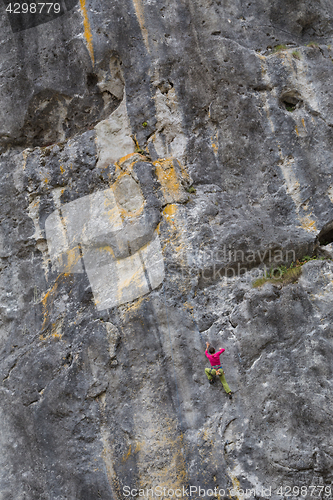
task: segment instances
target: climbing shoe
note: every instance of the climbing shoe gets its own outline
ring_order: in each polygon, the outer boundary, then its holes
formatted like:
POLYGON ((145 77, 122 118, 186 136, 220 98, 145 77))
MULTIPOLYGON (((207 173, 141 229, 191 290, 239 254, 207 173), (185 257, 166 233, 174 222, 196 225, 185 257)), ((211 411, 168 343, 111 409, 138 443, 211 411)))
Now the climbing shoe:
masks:
POLYGON ((230 401, 232 398, 232 392, 229 392, 228 394, 230 401))
POLYGON ((210 380, 208 380, 210 385, 213 385, 215 382, 215 377, 214 377, 210 380))

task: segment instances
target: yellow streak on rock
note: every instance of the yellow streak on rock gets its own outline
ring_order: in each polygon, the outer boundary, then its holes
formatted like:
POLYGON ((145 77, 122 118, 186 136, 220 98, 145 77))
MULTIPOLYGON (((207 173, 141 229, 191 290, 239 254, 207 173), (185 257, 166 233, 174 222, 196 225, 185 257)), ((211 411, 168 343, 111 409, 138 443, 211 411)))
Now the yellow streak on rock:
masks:
POLYGON ((163 212, 166 222, 168 222, 170 226, 170 236, 167 240, 168 243, 171 244, 175 253, 175 258, 180 262, 185 263, 185 258, 186 242, 185 231, 182 219, 177 212, 179 207, 175 204, 169 204, 164 208, 163 212))
POLYGON ((257 54, 256 52, 255 56, 264 61, 266 61, 266 57, 264 55, 260 54, 257 54))
POLYGON ((130 457, 132 453, 131 448, 132 448, 131 445, 130 443, 129 448, 126 454, 124 454, 124 456, 122 458, 122 462, 126 461, 130 457))
POLYGON ((153 163, 155 167, 157 176, 162 188, 163 193, 165 198, 167 202, 171 202, 176 197, 181 196, 181 186, 171 158, 166 159, 158 160, 153 163))
POLYGON ((136 444, 136 446, 134 452, 135 453, 139 452, 141 450, 144 443, 145 442, 139 442, 139 440, 136 444))
POLYGON ((296 124, 295 129, 297 136, 299 136, 298 128, 296 124))
POLYGON ((119 159, 115 164, 116 169, 115 173, 118 181, 121 175, 122 176, 127 174, 131 174, 134 165, 136 161, 147 161, 147 158, 145 156, 138 153, 129 153, 129 154, 119 159))
MULTIPOLYGON (((232 482, 233 488, 233 489, 235 492, 240 490, 241 488, 240 482, 236 476, 234 475, 232 471, 228 473, 228 474, 232 482)), ((239 500, 239 496, 237 495, 235 495, 238 500, 239 500)), ((230 494, 229 493, 229 497, 232 498, 230 494)))
POLYGON ((167 221, 170 222, 174 219, 171 218, 174 217, 177 211, 177 205, 175 204, 169 204, 164 208, 163 213, 165 216, 167 221))
POLYGON ((74 273, 74 268, 76 264, 77 264, 81 257, 79 250, 79 247, 75 247, 71 249, 70 249, 66 252, 67 258, 67 262, 65 268, 63 265, 63 272, 66 273, 74 273))
POLYGON ((94 66, 94 56, 92 38, 93 40, 92 34, 90 29, 90 25, 88 17, 88 15, 86 7, 86 0, 80 0, 80 5, 81 11, 83 18, 84 31, 84 35, 86 39, 88 50, 93 64, 94 66))
POLYGON ((123 293, 123 289, 125 289, 131 287, 135 284, 137 284, 138 288, 141 284, 145 283, 145 278, 142 278, 142 270, 143 269, 139 268, 128 278, 127 279, 123 279, 120 281, 121 287, 119 287, 119 292, 120 300, 123 293))
POLYGON ((132 446, 130 443, 128 450, 123 456, 121 460, 124 462, 128 460, 131 456, 135 455, 141 451, 146 445, 147 444, 143 441, 137 441, 135 446, 134 450, 132 450, 132 446))
POLYGON ((192 313, 194 308, 193 305, 192 305, 188 302, 187 301, 183 303, 184 307, 190 312, 191 315, 192 313))
MULTIPOLYGON (((42 327, 41 325, 41 330, 45 329, 45 325, 49 316, 49 308, 52 304, 55 298, 59 283, 63 280, 66 281, 66 279, 70 277, 68 273, 63 273, 58 275, 55 282, 51 288, 44 295, 41 301, 43 308, 43 318, 44 316, 42 327)), ((58 330, 59 330, 58 325, 62 326, 63 319, 61 318, 56 324, 58 330)), ((40 340, 44 340, 47 338, 40 335, 40 340)), ((54 334, 54 325, 52 325, 52 330, 54 334)))
POLYGON ((124 314, 126 314, 135 310, 137 310, 141 307, 142 303, 146 300, 146 296, 142 296, 136 299, 132 302, 122 305, 122 307, 126 307, 124 314))
POLYGON ((145 26, 144 17, 144 8, 142 2, 142 0, 133 0, 133 2, 136 13, 139 23, 142 34, 147 50, 149 51, 148 32, 145 26))
POLYGON ((218 133, 217 131, 215 135, 211 137, 211 144, 212 148, 214 151, 215 155, 219 154, 218 153, 218 133))
POLYGON ((122 218, 123 219, 127 217, 134 218, 132 217, 137 217, 143 212, 145 207, 144 202, 137 211, 133 212, 130 212, 126 210, 126 209, 122 207, 118 207, 118 209, 122 218))
POLYGON ((304 229, 310 232, 317 233, 316 222, 308 216, 305 216, 301 218, 300 217, 301 227, 304 229))
POLYGON ((109 253, 115 258, 114 252, 112 248, 112 247, 105 245, 107 246, 99 247, 97 249, 100 253, 105 252, 109 253))
MULTIPOLYGON (((63 315, 56 319, 57 320, 53 323, 52 324, 51 329, 51 333, 50 338, 57 339, 62 339, 63 333, 62 334, 62 329, 64 321, 64 317, 63 315)), ((41 334, 40 338, 41 340, 45 340, 48 338, 47 334, 44 338, 41 334)))
POLYGON ((48 302, 49 298, 53 299, 54 296, 58 286, 58 279, 59 279, 61 275, 59 275, 56 280, 56 281, 52 287, 44 296, 41 302, 42 302, 43 306, 43 312, 44 318, 43 323, 41 329, 43 329, 47 320, 48 316, 48 302))
POLYGON ((139 153, 130 153, 126 155, 118 160, 117 159, 116 165, 120 166, 129 159, 138 154, 139 153))
POLYGON ((54 338, 62 338, 63 334, 55 333, 54 332, 51 336, 54 338))
POLYGON ((104 204, 105 209, 107 213, 111 224, 118 219, 119 208, 111 203, 109 200, 105 199, 104 204))

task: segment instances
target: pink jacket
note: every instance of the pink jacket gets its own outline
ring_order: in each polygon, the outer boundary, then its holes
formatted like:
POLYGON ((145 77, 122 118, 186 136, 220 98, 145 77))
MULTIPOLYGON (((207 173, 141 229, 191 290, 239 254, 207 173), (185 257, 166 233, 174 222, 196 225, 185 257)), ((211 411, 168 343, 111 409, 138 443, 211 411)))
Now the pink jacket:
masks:
POLYGON ((219 366, 221 365, 220 360, 220 355, 226 350, 224 349, 219 350, 221 351, 216 352, 213 354, 209 354, 207 348, 205 352, 205 353, 208 358, 210 362, 211 366, 219 366))

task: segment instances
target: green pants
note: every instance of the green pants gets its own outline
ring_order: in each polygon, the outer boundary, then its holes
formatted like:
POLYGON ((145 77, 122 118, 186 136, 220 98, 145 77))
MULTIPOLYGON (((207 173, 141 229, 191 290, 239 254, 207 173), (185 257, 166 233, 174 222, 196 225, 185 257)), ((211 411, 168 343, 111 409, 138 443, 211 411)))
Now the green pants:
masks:
MULTIPOLYGON (((231 391, 226 380, 224 373, 224 371, 220 369, 220 373, 219 378, 222 384, 224 389, 227 394, 231 392, 231 391)), ((216 377, 216 370, 214 369, 205 368, 205 372, 208 378, 208 380, 212 380, 215 375, 216 377)))

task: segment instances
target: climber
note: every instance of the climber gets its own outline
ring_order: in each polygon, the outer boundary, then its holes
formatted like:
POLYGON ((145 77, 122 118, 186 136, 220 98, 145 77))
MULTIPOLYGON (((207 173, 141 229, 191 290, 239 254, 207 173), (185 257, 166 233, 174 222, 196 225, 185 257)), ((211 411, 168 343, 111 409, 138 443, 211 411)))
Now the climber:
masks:
POLYGON ((221 365, 220 360, 220 355, 226 350, 222 348, 216 353, 215 350, 207 341, 206 346, 205 354, 208 358, 210 362, 212 368, 206 368, 205 370, 209 383, 213 384, 215 380, 215 375, 218 375, 225 391, 228 395, 231 400, 232 398, 232 393, 225 378, 224 372, 221 365))

